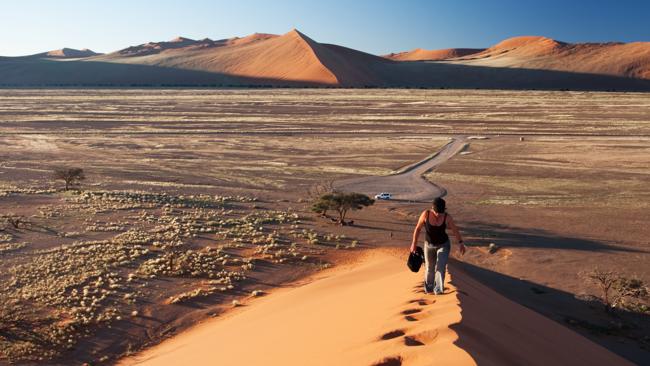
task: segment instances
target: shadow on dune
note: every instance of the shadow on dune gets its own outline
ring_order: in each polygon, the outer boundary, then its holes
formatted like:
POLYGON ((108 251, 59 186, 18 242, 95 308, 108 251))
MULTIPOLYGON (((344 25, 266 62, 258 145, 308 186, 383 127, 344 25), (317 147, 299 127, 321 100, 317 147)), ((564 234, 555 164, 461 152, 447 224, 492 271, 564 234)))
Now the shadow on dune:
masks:
POLYGON ((259 78, 254 78, 208 71, 184 69, 151 65, 75 60, 60 61, 43 59, 5 58, 0 60, 0 87, 8 88, 15 87, 268 87, 275 86, 286 87, 323 86, 315 83, 295 82, 291 81, 259 78))
POLYGON ((464 224, 463 232, 467 235, 475 237, 472 242, 479 246, 486 246, 495 241, 500 247, 509 247, 551 249, 560 249, 590 251, 591 252, 600 251, 648 253, 648 251, 600 242, 593 240, 562 236, 544 230, 529 228, 520 228, 490 223, 478 222, 468 222, 464 224))
MULTIPOLYGON (((350 58, 342 57, 330 61, 328 68, 336 75, 341 87, 366 88, 436 88, 520 90, 524 89, 557 90, 632 91, 650 91, 650 80, 595 74, 548 70, 477 66, 446 62, 419 61, 415 62, 396 62, 372 57, 350 58)), ((69 60, 61 61, 45 59, 2 57, 0 61, 0 87, 230 87, 328 87, 332 86, 310 81, 291 81, 276 79, 254 78, 210 71, 185 69, 152 65, 120 63, 88 60, 69 60)))
MULTIPOLYGON (((508 314, 503 313, 493 319, 485 319, 491 315, 481 304, 489 308, 489 299, 480 299, 481 294, 466 279, 467 275, 509 299, 570 328, 622 357, 638 364, 650 364, 650 340, 647 335, 650 330, 650 315, 634 313, 621 310, 614 316, 608 315, 604 312, 602 304, 594 300, 578 298, 573 294, 528 281, 512 277, 467 263, 452 259, 450 263, 450 273, 455 277, 453 283, 458 289, 462 313, 462 321, 450 327, 460 336, 455 344, 470 354, 478 364, 521 364, 522 360, 513 359, 514 354, 504 342, 495 341, 492 336, 475 325, 487 322, 508 323, 508 314), (501 355, 503 359, 493 360, 494 355, 501 355)), ((512 328, 512 336, 516 336, 517 329, 512 328)))
POLYGON ((473 89, 473 88, 514 90, 529 89, 552 90, 583 90, 606 91, 650 91, 650 80, 608 75, 549 70, 478 66, 446 62, 420 61, 416 62, 396 62, 389 64, 376 64, 372 67, 381 77, 386 86, 473 89))

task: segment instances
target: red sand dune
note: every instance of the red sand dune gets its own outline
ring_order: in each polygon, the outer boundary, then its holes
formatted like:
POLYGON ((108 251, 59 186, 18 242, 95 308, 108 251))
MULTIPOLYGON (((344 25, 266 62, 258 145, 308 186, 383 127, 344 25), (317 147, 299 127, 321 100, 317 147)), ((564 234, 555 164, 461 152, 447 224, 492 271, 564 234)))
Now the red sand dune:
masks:
POLYGON ((174 42, 149 43, 144 45, 133 47, 100 57, 95 60, 157 66, 211 72, 256 79, 308 83, 316 85, 343 86, 363 85, 381 81, 374 80, 362 63, 367 62, 382 62, 379 57, 336 46, 320 44, 295 29, 283 35, 255 34, 247 37, 216 41, 196 41, 185 39, 174 42))
POLYGON ((507 39, 484 51, 483 54, 489 54, 496 55, 508 52, 513 53, 519 56, 535 57, 559 52, 567 44, 549 38, 537 36, 522 36, 507 39))
POLYGON ((123 49, 106 55, 91 55, 91 51, 64 50, 35 57, 0 57, 0 85, 19 86, 73 85, 78 86, 108 85, 115 86, 143 85, 162 86, 185 85, 259 85, 284 86, 477 88, 516 89, 650 90, 650 42, 629 43, 569 44, 542 37, 527 36, 511 38, 485 50, 455 49, 428 51, 420 49, 386 57, 380 57, 337 45, 318 43, 295 29, 283 35, 257 33, 246 37, 215 40, 207 38, 200 40, 179 37, 169 41, 148 43, 123 49), (57 60, 61 58, 76 58, 80 60, 57 60))
POLYGON ((134 356, 120 360, 119 365, 171 366, 176 365, 396 365, 468 365, 523 365, 538 366, 553 365, 626 366, 630 363, 569 329, 503 297, 473 279, 453 266, 446 296, 423 295, 421 273, 414 274, 406 269, 400 252, 374 251, 359 265, 338 267, 318 275, 319 279, 302 286, 286 287, 264 298, 242 299, 244 305, 225 315, 207 321, 134 356))
POLYGON ((107 55, 114 59, 124 56, 129 57, 144 56, 154 54, 160 54, 169 53, 174 50, 184 52, 200 49, 240 45, 266 40, 278 37, 277 35, 257 33, 242 38, 238 37, 218 40, 213 40, 206 38, 199 40, 195 40, 179 36, 169 41, 155 42, 150 42, 143 44, 126 48, 107 55))
POLYGON ((150 42, 143 44, 126 48, 110 54, 114 57, 132 57, 157 54, 174 49, 180 49, 208 47, 217 45, 219 41, 214 41, 208 38, 201 40, 194 40, 182 37, 178 37, 169 41, 157 42, 150 42))
POLYGON ((526 36, 510 38, 480 53, 461 58, 469 65, 499 67, 509 67, 589 73, 645 79, 650 79, 650 42, 622 43, 588 43, 570 44, 543 37, 526 36))
POLYGON ((253 34, 245 37, 239 38, 241 37, 237 37, 229 39, 229 44, 235 45, 239 45, 244 44, 255 42, 262 41, 273 38, 279 37, 278 35, 263 33, 255 33, 253 34))
POLYGON ((30 56, 33 57, 58 58, 84 58, 101 55, 98 53, 96 53, 91 50, 85 48, 80 50, 68 48, 61 48, 63 49, 49 51, 30 56))
POLYGON ((399 53, 392 53, 383 57, 397 61, 435 61, 451 59, 471 55, 484 51, 484 49, 458 48, 454 48, 435 50, 427 50, 419 48, 413 50, 399 53))

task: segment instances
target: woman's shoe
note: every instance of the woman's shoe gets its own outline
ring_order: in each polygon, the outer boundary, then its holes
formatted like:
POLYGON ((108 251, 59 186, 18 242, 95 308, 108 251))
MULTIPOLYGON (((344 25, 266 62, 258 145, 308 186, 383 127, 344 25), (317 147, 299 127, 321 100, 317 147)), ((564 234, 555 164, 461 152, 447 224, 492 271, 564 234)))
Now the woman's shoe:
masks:
POLYGON ((432 293, 434 289, 433 289, 432 285, 431 288, 425 281, 424 286, 424 290, 425 294, 427 294, 432 293))

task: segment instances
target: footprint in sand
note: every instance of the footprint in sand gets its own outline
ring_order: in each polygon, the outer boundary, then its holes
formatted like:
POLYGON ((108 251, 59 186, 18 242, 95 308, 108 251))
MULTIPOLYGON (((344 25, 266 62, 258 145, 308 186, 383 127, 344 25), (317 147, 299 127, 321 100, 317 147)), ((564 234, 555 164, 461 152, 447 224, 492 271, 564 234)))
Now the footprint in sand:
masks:
MULTIPOLYGON (((422 313, 423 308, 412 308, 401 311, 401 314, 405 316, 404 319, 410 322, 417 321, 426 316, 427 315, 422 313)), ((436 301, 435 299, 431 300, 419 299, 415 299, 408 302, 410 304, 416 303, 420 306, 425 306, 434 304, 436 301)))
POLYGON ((423 300, 417 303, 422 306, 428 305, 431 305, 437 302, 436 301, 435 299, 432 299, 428 300, 423 300))
POLYGON ((403 315, 410 315, 414 314, 419 313, 423 310, 421 309, 413 308, 411 309, 404 310, 400 313, 403 315))
POLYGON ((422 346, 426 344, 422 342, 415 338, 411 336, 408 336, 404 337, 404 344, 407 346, 422 346))
POLYGON ((382 360, 372 364, 372 366, 401 366, 402 364, 402 357, 400 356, 392 356, 394 357, 389 357, 385 358, 382 360))
POLYGON ((422 346, 434 342, 438 335, 438 330, 429 330, 418 333, 414 335, 406 336, 404 338, 404 344, 407 346, 422 346))
POLYGON ((406 304, 412 304, 417 303, 417 305, 422 306, 430 305, 431 304, 435 303, 435 300, 430 301, 430 302, 425 299, 413 299, 415 300, 411 300, 406 304))
POLYGON ((417 317, 410 315, 408 315, 404 317, 404 319, 410 322, 418 321, 421 320, 417 317))
POLYGON ((403 330, 399 329, 384 333, 380 338, 380 340, 387 340, 399 337, 405 335, 405 333, 403 330))

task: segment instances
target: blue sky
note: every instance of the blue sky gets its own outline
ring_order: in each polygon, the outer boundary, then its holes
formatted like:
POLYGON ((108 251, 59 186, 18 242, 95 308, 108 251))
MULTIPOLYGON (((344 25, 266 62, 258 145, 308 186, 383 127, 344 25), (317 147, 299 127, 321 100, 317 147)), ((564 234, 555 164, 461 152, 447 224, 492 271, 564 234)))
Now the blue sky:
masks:
POLYGON ((369 0, 296 1, 282 0, 255 1, 251 0, 221 1, 193 0, 178 1, 164 0, 19 0, 0 2, 0 55, 8 56, 23 55, 64 47, 92 49, 99 52, 108 52, 149 41, 167 40, 179 35, 194 38, 220 39, 260 32, 282 34, 295 27, 319 42, 334 43, 376 54, 382 54, 420 47, 430 49, 457 47, 487 47, 503 39, 518 35, 542 35, 568 42, 650 41, 650 0, 545 0, 461 0, 435 1, 403 0, 399 1, 369 0))

